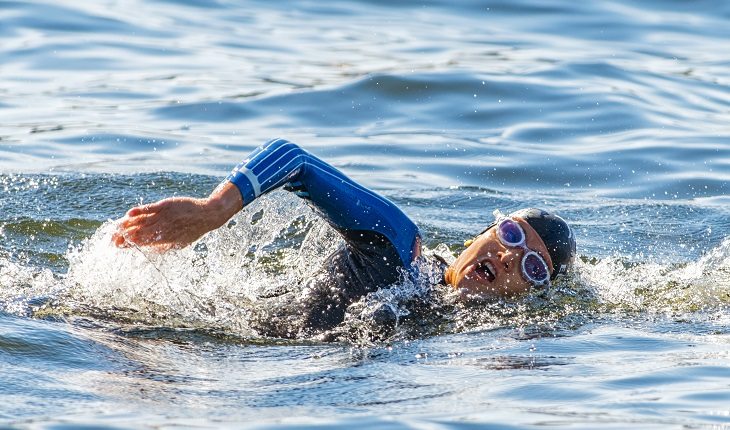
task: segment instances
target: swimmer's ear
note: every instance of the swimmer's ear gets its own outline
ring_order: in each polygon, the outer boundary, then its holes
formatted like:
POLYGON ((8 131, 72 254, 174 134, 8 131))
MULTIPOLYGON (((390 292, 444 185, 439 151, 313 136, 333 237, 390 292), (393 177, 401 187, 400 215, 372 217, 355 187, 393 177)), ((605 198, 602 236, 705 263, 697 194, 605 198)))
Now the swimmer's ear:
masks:
POLYGON ((467 248, 475 242, 484 232, 482 232, 472 238, 467 240, 464 242, 464 246, 467 248))

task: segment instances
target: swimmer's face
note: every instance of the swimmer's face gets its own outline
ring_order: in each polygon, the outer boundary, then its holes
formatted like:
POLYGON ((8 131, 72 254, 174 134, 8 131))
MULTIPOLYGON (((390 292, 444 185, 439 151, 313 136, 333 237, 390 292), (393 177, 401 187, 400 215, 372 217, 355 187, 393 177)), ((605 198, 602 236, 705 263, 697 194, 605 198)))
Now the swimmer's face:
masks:
MULTIPOLYGON (((521 269, 522 256, 527 252, 524 248, 506 246, 497 237, 496 228, 492 227, 476 238, 472 244, 465 249, 447 270, 445 276, 446 281, 456 289, 465 294, 492 297, 510 297, 526 293, 533 285, 523 277, 521 269)), ((553 268, 548 251, 543 241, 531 226, 523 219, 519 217, 512 217, 524 230, 526 237, 526 246, 537 253, 544 259, 552 274, 553 268)))

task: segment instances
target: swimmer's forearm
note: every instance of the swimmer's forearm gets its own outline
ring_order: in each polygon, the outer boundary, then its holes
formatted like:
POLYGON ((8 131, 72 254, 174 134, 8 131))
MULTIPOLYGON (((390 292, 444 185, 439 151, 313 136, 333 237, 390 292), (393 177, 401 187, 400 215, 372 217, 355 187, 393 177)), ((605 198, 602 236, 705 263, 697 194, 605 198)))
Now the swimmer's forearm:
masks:
POLYGON ((229 219, 243 208, 243 203, 241 195, 237 187, 229 181, 225 181, 217 187, 205 201, 206 210, 209 214, 211 223, 209 230, 215 229, 226 223, 229 219))

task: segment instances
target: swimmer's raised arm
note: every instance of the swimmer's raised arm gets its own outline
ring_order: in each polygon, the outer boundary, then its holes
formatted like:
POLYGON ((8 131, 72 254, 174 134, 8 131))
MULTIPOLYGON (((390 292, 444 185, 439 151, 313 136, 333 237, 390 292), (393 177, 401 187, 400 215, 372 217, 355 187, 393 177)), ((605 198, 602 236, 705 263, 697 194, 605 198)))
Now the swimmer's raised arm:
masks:
POLYGON ((244 205, 264 194, 282 186, 305 200, 334 228, 341 234, 348 243, 361 250, 369 247, 390 246, 404 266, 408 266, 420 252, 420 238, 417 226, 392 202, 357 183, 329 164, 306 151, 294 143, 281 139, 274 139, 260 147, 234 169, 227 179, 240 189, 244 205))
POLYGON ((237 212, 263 194, 282 186, 304 199, 318 211, 349 243, 364 247, 390 244, 398 259, 407 267, 420 250, 418 229, 412 221, 390 201, 353 181, 332 166, 307 152, 295 144, 282 139, 275 139, 258 148, 233 170, 226 180, 207 198, 197 199, 187 197, 166 199, 156 203, 131 209, 119 223, 119 229, 112 239, 117 246, 133 244, 156 247, 161 250, 184 247, 192 243, 208 232, 221 226, 237 212))

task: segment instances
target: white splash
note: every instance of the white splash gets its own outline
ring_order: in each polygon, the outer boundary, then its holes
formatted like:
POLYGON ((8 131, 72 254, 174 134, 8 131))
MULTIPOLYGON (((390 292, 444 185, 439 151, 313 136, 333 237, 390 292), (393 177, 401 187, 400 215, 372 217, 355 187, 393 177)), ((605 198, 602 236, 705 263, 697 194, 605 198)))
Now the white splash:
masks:
POLYGON ((607 258, 592 264, 579 261, 577 267, 577 284, 592 289, 601 304, 614 310, 673 314, 722 311, 730 305, 730 237, 696 261, 682 264, 672 263, 625 263, 618 257, 607 258))
POLYGON ((256 201, 235 217, 225 226, 208 234, 191 247, 160 253, 137 247, 122 249, 112 246, 111 237, 117 226, 111 221, 101 226, 93 236, 68 253, 69 267, 66 282, 70 299, 95 308, 124 310, 126 316, 150 323, 204 327, 246 332, 246 310, 255 305, 256 293, 276 284, 295 283, 315 271, 338 242, 335 232, 299 200, 284 193, 275 193, 267 198, 256 201))
POLYGON ((4 256, 0 256, 0 311, 17 315, 30 316, 37 308, 45 305, 49 297, 56 295, 63 287, 49 269, 37 270, 12 261, 4 256))

